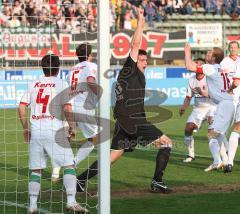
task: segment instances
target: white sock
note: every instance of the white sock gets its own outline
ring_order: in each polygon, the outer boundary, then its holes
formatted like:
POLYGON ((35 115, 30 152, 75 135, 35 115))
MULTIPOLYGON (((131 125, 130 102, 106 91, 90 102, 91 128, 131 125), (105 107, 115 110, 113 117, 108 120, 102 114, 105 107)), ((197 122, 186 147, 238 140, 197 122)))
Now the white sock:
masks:
POLYGON ((221 159, 219 154, 220 150, 219 144, 217 139, 211 139, 209 142, 209 148, 211 152, 213 158, 213 162, 214 164, 218 164, 221 163, 221 159))
POLYGON ((75 197, 76 193, 76 173, 75 169, 71 168, 66 168, 68 169, 64 169, 63 183, 65 187, 67 196, 67 202, 68 204, 75 203, 76 201, 75 197))
POLYGON ((88 141, 86 143, 82 145, 82 146, 78 151, 75 157, 75 165, 77 166, 81 161, 85 159, 94 148, 94 146, 92 142, 88 141))
POLYGON ((191 136, 185 136, 184 141, 187 146, 188 152, 189 154, 188 155, 194 158, 195 157, 194 146, 194 138, 191 136))
POLYGON ((226 152, 228 152, 229 147, 229 143, 226 137, 226 135, 220 135, 222 136, 221 140, 222 138, 222 142, 224 145, 226 152))
POLYGON ((39 194, 40 188, 40 184, 41 174, 33 172, 32 172, 30 176, 29 187, 28 185, 29 191, 30 203, 29 207, 32 208, 37 208, 37 202, 39 194))
POLYGON ((239 133, 233 131, 230 136, 229 141, 228 159, 228 164, 234 165, 233 164, 234 158, 237 150, 238 144, 239 133))
POLYGON ((224 165, 226 165, 228 161, 228 156, 226 152, 225 143, 224 143, 226 139, 225 135, 221 135, 216 139, 218 139, 218 143, 219 141, 221 145, 220 146, 220 156, 222 161, 224 165))
POLYGON ((52 177, 57 178, 59 178, 60 174, 60 171, 61 167, 54 167, 52 170, 52 177))

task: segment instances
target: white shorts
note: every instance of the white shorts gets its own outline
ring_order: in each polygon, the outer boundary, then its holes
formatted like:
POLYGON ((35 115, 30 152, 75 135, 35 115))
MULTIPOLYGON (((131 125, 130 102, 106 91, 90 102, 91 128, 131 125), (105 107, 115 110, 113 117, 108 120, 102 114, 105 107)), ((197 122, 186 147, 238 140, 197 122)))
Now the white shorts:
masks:
POLYGON ((67 137, 67 133, 63 131, 59 132, 58 131, 58 135, 56 135, 56 131, 50 131, 40 130, 42 131, 36 130, 37 131, 33 130, 31 132, 31 138, 29 148, 30 155, 29 160, 29 168, 33 170, 34 169, 43 169, 47 167, 47 163, 48 157, 50 157, 52 165, 52 167, 62 167, 72 165, 74 164, 74 156, 68 140, 67 137))
POLYGON ((195 105, 191 114, 188 118, 187 123, 195 123, 193 124, 197 125, 197 126, 199 130, 201 126, 203 121, 208 119, 208 117, 213 117, 215 113, 216 109, 216 106, 214 105, 210 105, 212 106, 206 106, 196 107, 195 105))
POLYGON ((215 114, 213 123, 211 127, 213 128, 215 132, 222 134, 225 134, 230 127, 231 127, 232 121, 234 117, 235 109, 233 101, 229 100, 222 100, 217 106, 216 112, 215 114))
POLYGON ((98 135, 98 129, 97 122, 95 116, 95 110, 90 110, 86 109, 83 107, 75 107, 74 110, 76 113, 80 113, 82 115, 80 116, 81 122, 77 122, 78 129, 79 128, 82 132, 84 137, 87 138, 92 138, 96 136, 97 133, 98 135))

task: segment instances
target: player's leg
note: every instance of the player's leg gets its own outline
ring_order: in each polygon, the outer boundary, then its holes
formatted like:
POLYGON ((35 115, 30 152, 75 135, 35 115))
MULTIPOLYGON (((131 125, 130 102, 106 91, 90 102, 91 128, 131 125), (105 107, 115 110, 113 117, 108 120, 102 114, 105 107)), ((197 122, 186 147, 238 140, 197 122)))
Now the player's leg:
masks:
MULTIPOLYGON (((76 166, 88 156, 94 148, 95 147, 93 146, 97 144, 97 140, 96 135, 98 131, 98 128, 96 124, 97 124, 94 116, 95 114, 95 110, 87 110, 82 107, 77 108, 77 112, 81 113, 82 117, 83 117, 81 122, 77 122, 77 125, 78 127, 82 132, 85 138, 87 138, 87 142, 82 145, 78 150, 75 156, 75 164, 76 166)), ((52 181, 59 181, 60 167, 55 167, 57 168, 53 168, 52 173, 52 181)))
MULTIPOLYGON (((85 191, 85 187, 87 180, 88 180, 94 177, 98 174, 98 161, 96 160, 97 161, 93 162, 91 166, 77 177, 77 192, 83 192, 85 191)), ((111 164, 115 163, 124 153, 124 150, 122 149, 118 150, 111 150, 110 154, 110 158, 111 164)))
POLYGON ((42 174, 41 169, 34 169, 36 170, 31 170, 31 174, 30 174, 28 187, 29 195, 29 208, 28 212, 29 214, 38 212, 37 211, 37 202, 41 186, 40 184, 41 182, 41 176, 42 174))
POLYGON ((187 123, 186 124, 185 129, 185 133, 184 142, 187 147, 188 151, 188 155, 187 158, 184 159, 183 162, 190 162, 194 160, 195 159, 194 144, 193 131, 196 129, 198 129, 198 126, 194 123, 189 122, 187 123))
POLYGON ((36 213, 37 211, 37 202, 41 186, 41 181, 42 169, 46 168, 47 164, 47 155, 44 151, 44 149, 40 139, 35 138, 33 132, 29 146, 29 168, 31 172, 30 176, 29 177, 28 189, 29 193, 29 213, 36 213))
POLYGON ((184 141, 186 145, 188 150, 188 154, 187 158, 182 161, 185 162, 185 163, 193 161, 195 158, 194 143, 193 132, 194 130, 198 130, 201 126, 203 120, 204 121, 207 117, 207 115, 209 111, 209 108, 207 107, 194 107, 193 111, 192 112, 187 121, 185 128, 185 136, 184 141))
MULTIPOLYGON (((225 134, 220 134, 218 137, 218 142, 220 142, 220 147, 219 149, 220 153, 218 157, 219 161, 221 159, 222 164, 225 165, 227 161, 227 157, 226 148, 225 146, 227 146, 228 142, 225 134)), ((209 113, 207 115, 208 129, 210 133, 211 131, 213 122, 215 113, 216 111, 216 106, 211 106, 213 107, 210 107, 209 113)))
POLYGON ((218 142, 220 142, 220 155, 222 163, 224 166, 227 164, 228 159, 227 150, 225 146, 226 145, 228 144, 227 139, 225 134, 220 134, 218 138, 218 142))
MULTIPOLYGON (((88 141, 80 147, 75 156, 75 164, 76 166, 89 155, 94 148, 97 143, 97 138, 96 136, 98 132, 98 126, 96 125, 97 123, 94 117, 94 115, 89 115, 85 110, 86 115, 85 116, 84 115, 85 121, 77 123, 78 127, 82 132, 84 136, 84 137, 88 139, 88 141)), ((94 112, 95 114, 95 111, 94 112)))
POLYGON ((88 138, 86 143, 83 144, 78 150, 75 156, 75 164, 76 166, 87 157, 88 157, 88 155, 92 152, 94 148, 97 143, 95 136, 94 138, 88 138))
POLYGON ((61 132, 59 131, 55 133, 53 132, 47 134, 48 138, 45 139, 44 149, 47 153, 50 158, 51 158, 51 162, 53 167, 60 166, 64 168, 63 172, 63 183, 66 191, 67 199, 67 204, 66 209, 76 212, 87 212, 86 208, 81 207, 76 201, 76 171, 74 161, 74 156, 71 147, 67 138, 68 134, 65 129, 61 129, 61 132))
POLYGON ((141 138, 142 142, 143 141, 145 146, 153 145, 157 148, 159 149, 156 158, 154 175, 151 184, 151 188, 152 192, 156 192, 169 193, 172 191, 163 181, 163 175, 168 163, 172 146, 172 142, 170 138, 163 134, 161 130, 160 130, 150 123, 145 123, 147 124, 143 126, 139 126, 138 129, 137 135, 142 137, 141 138))
POLYGON ((222 164, 220 156, 220 147, 222 143, 221 136, 221 134, 225 134, 231 125, 234 114, 234 106, 232 101, 228 100, 223 100, 218 104, 216 112, 213 123, 211 127, 213 128, 208 131, 209 143, 209 148, 211 152, 213 158, 213 162, 209 167, 204 170, 206 171, 210 171, 214 169, 222 168, 222 164))
POLYGON ((67 200, 67 204, 66 209, 70 211, 77 212, 81 212, 86 213, 87 211, 87 209, 83 208, 76 200, 76 174, 75 165, 73 164, 71 165, 65 166, 64 168, 63 183, 66 190, 67 200))
POLYGON ((173 191, 163 182, 163 173, 167 166, 169 160, 172 144, 172 142, 170 138, 165 135, 163 135, 156 141, 155 145, 159 148, 157 155, 156 160, 155 170, 153 178, 151 185, 152 192, 156 192, 169 193, 173 191))
POLYGON ((238 147, 238 143, 240 135, 240 123, 239 121, 234 124, 234 129, 230 136, 229 141, 228 159, 228 161, 226 167, 225 165, 224 172, 226 173, 231 172, 234 164, 234 160, 236 152, 238 147))
MULTIPOLYGON (((110 159, 111 163, 115 163, 124 153, 124 149, 130 144, 126 143, 128 142, 127 136, 128 137, 124 130, 122 130, 122 129, 117 121, 115 125, 115 128, 113 136, 111 148, 110 159)), ((85 185, 87 181, 98 174, 98 161, 96 160, 91 166, 77 177, 77 192, 83 192, 85 189, 85 185)))
POLYGON ((60 173, 61 167, 57 167, 59 166, 55 167, 52 169, 52 174, 51 178, 52 182, 59 182, 60 178, 60 173))

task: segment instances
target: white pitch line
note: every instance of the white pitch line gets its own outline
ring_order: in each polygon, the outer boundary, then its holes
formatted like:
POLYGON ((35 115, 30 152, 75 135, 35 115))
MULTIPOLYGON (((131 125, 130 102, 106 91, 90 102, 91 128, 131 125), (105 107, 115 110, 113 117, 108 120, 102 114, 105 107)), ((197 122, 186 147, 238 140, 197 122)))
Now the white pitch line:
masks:
MULTIPOLYGON (((9 201, 0 201, 0 205, 12 206, 17 207, 28 209, 28 206, 24 205, 25 204, 20 204, 9 201)), ((48 210, 42 209, 38 209, 37 211, 41 213, 47 214, 51 214, 50 213, 48 210)))

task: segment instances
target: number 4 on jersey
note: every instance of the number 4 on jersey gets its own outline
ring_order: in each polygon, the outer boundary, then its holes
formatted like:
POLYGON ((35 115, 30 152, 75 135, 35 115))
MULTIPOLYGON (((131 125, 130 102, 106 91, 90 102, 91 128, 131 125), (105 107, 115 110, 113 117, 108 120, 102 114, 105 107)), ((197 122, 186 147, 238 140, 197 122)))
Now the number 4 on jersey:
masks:
POLYGON ((43 104, 42 113, 46 113, 46 111, 50 95, 45 95, 43 98, 42 96, 44 89, 39 89, 39 90, 36 101, 37 104, 43 104))

